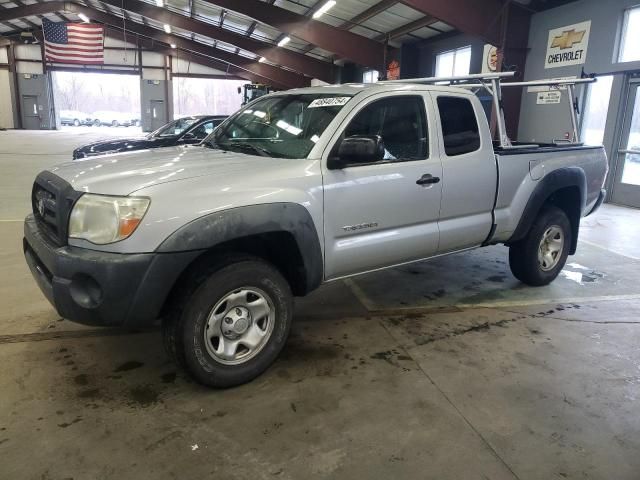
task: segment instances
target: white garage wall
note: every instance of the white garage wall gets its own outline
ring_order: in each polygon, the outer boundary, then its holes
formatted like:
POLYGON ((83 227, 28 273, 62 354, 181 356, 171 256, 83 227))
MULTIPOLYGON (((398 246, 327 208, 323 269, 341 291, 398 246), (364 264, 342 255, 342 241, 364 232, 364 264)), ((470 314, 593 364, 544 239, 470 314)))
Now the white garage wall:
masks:
MULTIPOLYGON (((13 111, 12 98, 10 84, 10 71, 5 69, 0 69, 0 128, 14 128, 13 117, 13 111)), ((7 63, 2 61, 1 54, 0 55, 0 63, 7 63)), ((0 49, 0 51, 7 49, 0 49)))
MULTIPOLYGON (((525 72, 525 80, 580 76, 583 66, 586 73, 605 74, 617 74, 617 83, 615 83, 611 103, 616 108, 609 108, 612 114, 611 125, 615 125, 615 118, 623 84, 622 76, 625 72, 640 70, 640 62, 619 63, 616 56, 618 40, 621 34, 622 22, 625 9, 637 5, 637 0, 583 0, 535 14, 532 18, 529 40, 529 49, 525 72), (588 48, 585 64, 546 69, 545 62, 549 30, 571 25, 588 20, 592 21, 588 48)), ((566 97, 563 92, 563 105, 537 105, 537 95, 525 92, 523 96, 518 139, 522 141, 548 141, 557 137, 558 132, 570 131, 569 114, 566 109, 566 97)), ((611 154, 613 147, 604 142, 611 154)))
POLYGON ((104 63, 109 64, 133 67, 133 68, 137 67, 139 62, 138 57, 138 52, 135 48, 130 50, 104 50, 104 63))
POLYGON ((136 45, 125 41, 114 38, 110 36, 106 36, 104 41, 104 45, 105 47, 109 47, 130 48, 134 50, 137 49, 136 45))
MULTIPOLYGON (((145 52, 142 53, 143 65, 149 67, 165 67, 165 56, 162 54, 154 52, 145 52)), ((165 71, 159 68, 143 68, 142 75, 142 80, 165 80, 166 76, 165 71)))
POLYGON ((173 74, 187 74, 210 75, 225 75, 227 72, 220 70, 201 65, 178 58, 174 58, 173 63, 173 74))
MULTIPOLYGON (((10 84, 10 76, 11 74, 7 68, 0 68, 0 128, 13 128, 13 108, 10 84)), ((0 64, 8 64, 8 47, 0 47, 0 64)))
POLYGON ((151 67, 163 67, 165 64, 165 55, 155 52, 143 51, 142 53, 143 65, 151 67))
POLYGON ((15 46, 15 55, 16 59, 25 60, 38 60, 38 63, 34 62, 18 61, 16 63, 16 69, 19 74, 42 74, 43 72, 41 50, 40 45, 18 45, 15 46))
POLYGON ((15 44, 15 54, 16 58, 20 59, 31 60, 41 60, 41 49, 40 45, 33 45, 15 44))
POLYGON ((16 64, 16 69, 18 73, 23 74, 43 74, 42 63, 25 62, 17 61, 16 64))
POLYGON ((165 80, 165 71, 157 68, 143 68, 142 73, 142 80, 165 80))

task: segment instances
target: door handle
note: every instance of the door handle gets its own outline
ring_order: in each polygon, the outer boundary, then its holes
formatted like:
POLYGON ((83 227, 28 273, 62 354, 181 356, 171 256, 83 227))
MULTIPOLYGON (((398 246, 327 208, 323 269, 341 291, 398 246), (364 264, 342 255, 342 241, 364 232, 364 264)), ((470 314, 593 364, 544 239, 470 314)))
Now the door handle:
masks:
POLYGON ((440 182, 440 178, 439 177, 435 177, 430 174, 426 174, 416 181, 416 184, 421 185, 423 185, 436 184, 440 182))

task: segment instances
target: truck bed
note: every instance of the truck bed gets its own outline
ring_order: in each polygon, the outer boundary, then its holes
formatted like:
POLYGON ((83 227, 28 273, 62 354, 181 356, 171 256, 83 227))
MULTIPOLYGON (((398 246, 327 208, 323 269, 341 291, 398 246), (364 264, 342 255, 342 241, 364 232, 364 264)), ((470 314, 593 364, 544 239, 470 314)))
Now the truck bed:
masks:
POLYGON ((607 172, 606 154, 603 146, 586 146, 578 144, 559 145, 555 144, 517 144, 513 145, 520 148, 501 148, 494 144, 494 149, 499 178, 495 209, 495 219, 496 229, 493 239, 497 241, 507 241, 514 232, 526 206, 538 184, 553 172, 562 169, 579 169, 590 182, 585 186, 586 190, 582 215, 587 215, 598 200, 607 172))

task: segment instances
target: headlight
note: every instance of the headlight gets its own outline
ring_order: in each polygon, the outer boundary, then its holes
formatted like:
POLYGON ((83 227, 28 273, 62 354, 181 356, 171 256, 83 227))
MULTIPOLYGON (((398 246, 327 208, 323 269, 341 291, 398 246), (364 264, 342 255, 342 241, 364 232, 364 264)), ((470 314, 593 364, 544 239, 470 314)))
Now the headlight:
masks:
POLYGON ((145 214, 150 204, 150 199, 142 197, 121 197, 91 194, 83 194, 76 203, 71 213, 69 223, 69 238, 84 239, 95 244, 107 244, 119 241, 127 238, 135 231, 145 214))

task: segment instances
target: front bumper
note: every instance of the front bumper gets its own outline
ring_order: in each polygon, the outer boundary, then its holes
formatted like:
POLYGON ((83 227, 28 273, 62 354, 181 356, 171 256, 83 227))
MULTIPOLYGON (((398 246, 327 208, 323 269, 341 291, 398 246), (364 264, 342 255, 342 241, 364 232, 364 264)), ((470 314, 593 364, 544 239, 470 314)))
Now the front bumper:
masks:
POLYGON ((24 223, 24 255, 31 272, 45 296, 63 318, 88 325, 142 327, 152 325, 159 316, 165 301, 179 276, 184 270, 201 252, 197 251, 190 252, 125 254, 107 253, 70 246, 56 247, 40 232, 33 216, 29 214, 24 223))

